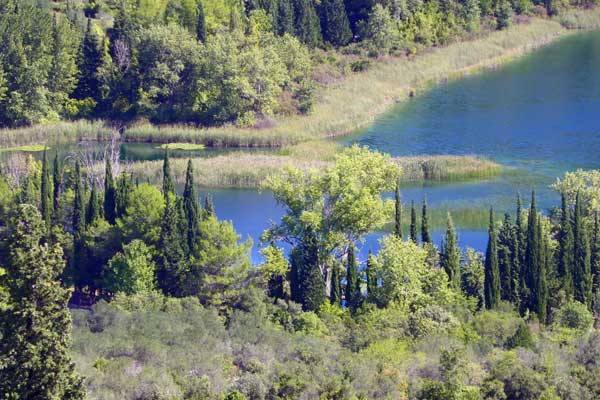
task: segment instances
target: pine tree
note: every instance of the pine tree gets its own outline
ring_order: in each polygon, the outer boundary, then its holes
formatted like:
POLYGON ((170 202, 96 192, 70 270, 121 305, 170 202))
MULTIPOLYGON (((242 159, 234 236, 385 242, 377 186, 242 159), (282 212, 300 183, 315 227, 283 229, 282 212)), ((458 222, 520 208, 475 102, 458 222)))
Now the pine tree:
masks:
POLYGON ((498 263, 497 239, 495 229, 493 215, 493 210, 490 210, 490 215, 489 236, 486 254, 484 269, 485 274, 484 279, 484 289, 485 305, 487 309, 492 309, 498 306, 500 299, 500 283, 498 263))
POLYGON ((59 217, 60 203, 60 193, 62 180, 59 162, 58 158, 58 154, 55 154, 53 165, 53 219, 55 223, 57 222, 59 217))
POLYGON ((287 33, 293 36, 294 30, 294 12, 292 2, 291 0, 279 0, 278 3, 277 31, 277 34, 281 36, 287 33))
POLYGON ((171 171, 168 150, 166 147, 164 154, 163 165, 163 176, 162 191, 164 196, 167 198, 168 194, 175 193, 175 187, 171 171))
POLYGON ((395 194, 395 226, 394 233, 399 239, 403 239, 402 222, 402 207, 400 189, 400 184, 399 179, 396 185, 395 194))
POLYGON ((185 185, 183 195, 185 212, 187 229, 186 232, 188 247, 190 251, 193 251, 196 240, 199 233, 199 225, 200 213, 198 201, 198 195, 195 189, 193 168, 192 161, 189 159, 187 167, 185 185))
POLYGON ((337 265, 333 265, 331 269, 331 281, 330 296, 330 300, 331 304, 336 305, 341 305, 342 296, 341 295, 340 272, 339 269, 341 268, 337 265))
POLYGON ((206 23, 204 7, 203 6, 202 1, 198 0, 197 3, 197 17, 196 32, 197 38, 201 43, 206 43, 207 35, 206 23))
POLYGON ((510 220, 510 216, 507 212, 504 217, 504 221, 498 235, 498 257, 501 292, 501 300, 512 301, 514 290, 514 267, 513 263, 514 259, 513 254, 514 239, 513 228, 510 220))
POLYGON ((347 266, 346 270, 347 274, 346 280, 345 297, 347 307, 353 309, 357 308, 360 304, 361 299, 360 286, 360 282, 358 274, 354 245, 350 245, 348 250, 347 261, 347 266))
POLYGON ((167 194, 159 241, 161 254, 159 257, 159 264, 157 276, 158 285, 166 295, 177 295, 180 287, 180 279, 184 270, 185 264, 185 255, 182 247, 182 243, 185 239, 181 236, 181 231, 178 225, 179 221, 177 202, 174 194, 167 194))
POLYGON ((42 218, 45 223, 46 228, 46 232, 49 233, 51 229, 52 205, 52 200, 50 180, 50 174, 47 156, 47 151, 45 147, 43 154, 40 191, 41 199, 40 203, 41 205, 41 210, 42 218))
POLYGON ((422 243, 424 244, 428 243, 432 243, 432 241, 430 233, 429 225, 427 213, 427 206, 425 198, 423 201, 422 210, 421 233, 422 243))
POLYGON ((295 0, 294 5, 295 22, 294 24, 296 37, 303 43, 310 47, 317 47, 321 42, 321 33, 319 20, 312 0, 295 0))
POLYGON ((92 225, 95 221, 101 217, 101 213, 100 198, 96 188, 96 184, 92 184, 88 206, 86 214, 86 225, 92 225))
POLYGON ((103 206, 104 210, 104 217, 110 224, 114 224, 116 219, 116 197, 117 193, 113 174, 112 169, 112 164, 110 156, 106 154, 105 164, 104 195, 104 202, 103 206))
POLYGON ((590 251, 588 236, 583 213, 583 207, 580 194, 577 192, 573 224, 574 248, 574 261, 573 268, 574 290, 574 298, 578 301, 591 308, 591 295, 592 285, 590 251))
POLYGON ((349 43, 352 38, 352 33, 346 12, 343 0, 323 0, 321 3, 321 25, 324 38, 330 43, 335 46, 343 46, 349 43))
POLYGON ((572 226, 573 222, 571 217, 571 213, 566 200, 566 196, 563 192, 561 195, 561 216, 560 229, 558 239, 559 244, 558 267, 558 276, 564 291, 568 299, 572 299, 574 294, 573 279, 573 273, 572 269, 574 265, 574 239, 572 226))
POLYGON ((458 289, 460 288, 460 263, 461 253, 458 245, 458 241, 456 233, 450 213, 447 214, 447 228, 445 238, 442 244, 441 257, 441 264, 448 276, 451 287, 458 289))
POLYGON ((92 20, 88 19, 86 29, 78 59, 78 65, 80 73, 80 77, 75 92, 75 96, 80 99, 90 98, 95 99, 99 99, 100 95, 100 80, 98 76, 98 71, 103 61, 102 48, 98 37, 92 27, 92 20))
POLYGON ((412 201, 411 204, 411 214, 410 235, 410 239, 416 244, 418 243, 417 234, 417 222, 416 211, 414 205, 414 201, 412 201))
POLYGON ((82 379, 75 372, 74 365, 70 358, 71 324, 71 317, 67 306, 70 295, 69 291, 63 287, 58 279, 64 268, 63 253, 59 245, 40 244, 46 230, 40 214, 32 205, 20 205, 10 223, 9 252, 5 285, 10 298, 9 305, 3 312, 3 316, 0 320, 0 329, 2 336, 0 344, 0 391, 6 399, 59 399, 72 400, 85 398, 85 391, 82 379))

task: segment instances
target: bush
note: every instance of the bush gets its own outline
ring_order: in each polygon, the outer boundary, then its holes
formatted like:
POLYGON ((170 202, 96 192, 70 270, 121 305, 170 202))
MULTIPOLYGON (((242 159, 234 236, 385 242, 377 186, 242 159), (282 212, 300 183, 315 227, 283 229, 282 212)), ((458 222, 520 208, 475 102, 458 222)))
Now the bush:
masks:
POLYGON ((581 332, 587 331, 592 327, 593 321, 593 316, 586 306, 579 302, 575 301, 566 304, 558 311, 555 317, 555 326, 572 329, 581 332))

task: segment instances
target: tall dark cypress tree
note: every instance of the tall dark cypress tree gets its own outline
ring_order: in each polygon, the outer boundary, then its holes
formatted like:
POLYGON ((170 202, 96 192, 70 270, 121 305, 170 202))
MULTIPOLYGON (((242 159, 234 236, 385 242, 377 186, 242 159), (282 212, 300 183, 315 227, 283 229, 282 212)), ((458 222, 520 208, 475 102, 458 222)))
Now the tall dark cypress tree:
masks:
POLYGON ((537 219, 536 230, 537 241, 539 245, 540 263, 540 267, 536 275, 537 282, 536 283, 535 309, 538 316, 539 321, 543 323, 547 322, 548 289, 547 279, 551 257, 549 247, 548 240, 543 237, 541 219, 538 215, 537 219))
POLYGON ((598 292, 600 284, 600 216, 597 210, 594 214, 594 229, 592 237, 591 256, 592 289, 592 293, 595 295, 598 292))
POLYGON ((116 219, 116 199, 117 195, 115 183, 113 174, 112 169, 112 165, 110 156, 107 152, 105 163, 104 194, 104 202, 103 206, 104 210, 104 217, 110 224, 114 224, 116 219))
POLYGON ((421 233, 421 237, 423 245, 424 244, 428 243, 432 243, 427 212, 427 206, 425 198, 423 201, 422 210, 421 233))
POLYGON ((574 253, 574 241, 571 212, 567 203, 566 196, 563 192, 561 195, 561 218, 559 235, 558 239, 559 243, 558 266, 558 276, 564 291, 568 299, 572 299, 574 294, 573 279, 574 253))
POLYGON ((511 302, 519 307, 521 299, 520 297, 521 293, 520 284, 521 286, 521 272, 520 249, 520 245, 518 235, 518 229, 516 225, 515 225, 512 231, 512 243, 511 247, 512 257, 512 268, 511 272, 512 276, 512 291, 509 300, 511 302))
POLYGON ((506 212, 503 223, 498 235, 498 257, 501 292, 501 300, 511 301, 513 296, 514 275, 513 270, 513 263, 514 259, 513 255, 514 237, 513 229, 510 218, 510 215, 506 212))
POLYGON ((73 255, 70 268, 70 277, 75 285, 80 287, 86 285, 86 274, 84 270, 85 246, 84 240, 85 228, 85 210, 84 187, 82 181, 80 164, 77 159, 75 167, 74 188, 75 194, 73 208, 73 218, 72 222, 73 230, 73 255))
POLYGON ((133 181, 132 176, 124 173, 121 173, 116 182, 116 210, 115 214, 117 218, 121 217, 126 214, 126 210, 129 205, 131 197, 131 192, 133 189, 133 181))
POLYGON ((341 296, 340 273, 340 267, 337 265, 333 265, 331 268, 331 279, 330 300, 331 304, 336 305, 341 305, 342 296, 341 296))
POLYGON ((172 295, 178 295, 180 287, 180 279, 185 267, 185 255, 181 244, 185 240, 181 235, 179 215, 177 201, 174 194, 167 194, 160 236, 160 248, 161 254, 159 258, 159 266, 157 276, 158 284, 165 294, 172 295))
POLYGON ((498 263, 497 239, 495 230, 494 221, 493 210, 490 210, 489 236, 484 267, 484 290, 485 304, 487 309, 492 309, 498 306, 500 299, 500 283, 498 263))
POLYGON ((573 269, 574 289, 574 299, 590 307, 591 307, 591 297, 592 285, 590 251, 589 241, 583 213, 583 207, 579 191, 576 196, 576 201, 574 215, 574 225, 573 229, 574 239, 574 265, 573 269))
POLYGON ((80 77, 75 92, 75 97, 81 99, 88 98, 99 99, 100 95, 100 80, 98 74, 98 70, 102 64, 102 48, 98 37, 92 27, 92 20, 88 19, 86 29, 78 59, 78 65, 80 73, 80 77))
POLYGON ((343 0, 323 0, 320 7, 321 13, 321 25, 324 38, 334 46, 343 46, 349 43, 352 38, 352 33, 346 12, 343 0))
POLYGON ((537 228, 538 218, 535 197, 535 193, 532 192, 531 204, 529 210, 528 217, 526 243, 525 259, 523 268, 524 276, 524 284, 522 294, 522 304, 524 309, 537 310, 538 280, 541 262, 540 245, 537 234, 537 228))
POLYGON ((450 213, 448 213, 447 220, 447 228, 445 238, 442 244, 442 247, 440 261, 442 266, 446 272, 451 286, 456 289, 460 289, 460 263, 461 253, 458 245, 458 241, 456 233, 450 213))
POLYGON ((175 194, 175 187, 171 171, 169 157, 168 148, 166 148, 164 153, 163 166, 163 176, 162 191, 164 196, 167 197, 167 195, 171 193, 175 194))
POLYGON ((46 148, 44 148, 42 164, 41 181, 41 185, 40 189, 41 199, 40 203, 41 207, 41 215, 46 227, 46 232, 49 233, 51 229, 52 205, 52 198, 50 180, 50 173, 49 168, 46 148))
POLYGON ((314 232, 311 228, 307 228, 304 233, 302 241, 298 249, 298 254, 295 261, 297 264, 296 268, 297 281, 296 279, 297 292, 296 301, 300 303, 305 311, 318 311, 325 300, 325 282, 319 266, 319 259, 317 238, 314 232))
POLYGON ((187 242, 190 253, 193 251, 195 242, 199 232, 199 223, 200 213, 198 201, 198 195, 195 189, 193 167, 191 159, 189 159, 187 167, 185 185, 183 195, 184 204, 187 228, 187 242))
POLYGON ((402 206, 400 190, 400 184, 399 179, 396 185, 395 194, 395 222, 394 233, 399 239, 403 239, 402 224, 402 206))
POLYGON ((53 164, 53 219, 55 223, 58 221, 58 217, 60 208, 60 192, 61 188, 62 180, 59 162, 58 158, 58 154, 56 152, 53 164))
POLYGON ((376 272, 374 266, 374 260, 373 255, 371 250, 369 248, 369 252, 366 264, 367 291, 368 296, 367 297, 367 301, 372 303, 376 302, 377 282, 377 277, 376 272))
POLYGON ((348 251, 346 273, 347 271, 346 284, 345 295, 346 303, 347 307, 354 309, 360 305, 361 298, 360 287, 360 282, 358 274, 354 245, 350 245, 348 251))
POLYGON ((203 208, 204 216, 206 217, 215 216, 215 209, 211 194, 207 194, 205 197, 204 207, 203 208))
POLYGON ((89 225, 93 224, 96 220, 100 218, 101 214, 100 203, 100 198, 96 188, 96 184, 92 184, 86 215, 86 224, 89 225))
POLYGON ((411 203, 411 215, 410 234, 410 238, 412 242, 416 244, 418 243, 417 232, 417 221, 416 212, 414 204, 414 200, 411 203))
POLYGON ((206 43, 207 35, 206 22, 205 13, 202 1, 197 1, 197 17, 196 32, 197 38, 201 43, 206 43))

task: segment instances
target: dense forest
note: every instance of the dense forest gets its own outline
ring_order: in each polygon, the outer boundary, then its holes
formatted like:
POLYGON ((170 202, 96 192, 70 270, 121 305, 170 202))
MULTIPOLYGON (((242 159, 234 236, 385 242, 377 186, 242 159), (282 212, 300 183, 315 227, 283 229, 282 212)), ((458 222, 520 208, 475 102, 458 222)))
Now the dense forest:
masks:
POLYGON ((372 60, 389 55, 410 56, 424 49, 478 36, 492 30, 504 28, 519 18, 553 15, 566 7, 587 5, 578 0, 535 0, 433 0, 429 1, 289 0, 254 0, 243 2, 232 0, 70 0, 54 2, 46 0, 1 0, 0 5, 0 127, 12 127, 72 119, 106 119, 120 124, 146 119, 156 123, 179 122, 207 126, 231 123, 244 127, 266 125, 275 116, 309 113, 313 105, 316 87, 333 83, 342 75, 368 68, 372 60))
POLYGON ((164 154, 162 183, 159 188, 118 170, 118 164, 107 156, 103 172, 83 168, 78 158, 62 160, 45 152, 41 162, 30 158, 26 169, 3 175, 0 184, 1 257, 0 290, 0 391, 6 399, 62 399, 93 398, 170 399, 377 399, 593 399, 600 396, 600 335, 593 327, 600 319, 600 227, 597 171, 569 173, 552 187, 562 196, 562 203, 552 210, 537 210, 535 193, 526 208, 518 196, 514 215, 498 216, 490 209, 489 238, 486 254, 461 250, 450 214, 441 249, 432 243, 427 204, 403 204, 398 180, 400 171, 387 155, 353 145, 337 156, 334 164, 321 172, 306 172, 290 167, 284 176, 273 176, 265 183, 287 214, 263 234, 264 264, 250 266, 248 242, 241 242, 231 223, 219 220, 210 197, 200 195, 193 183, 195 172, 190 161, 183 189, 175 187, 168 150, 164 154), (391 233, 382 239, 378 253, 360 261, 355 250, 367 233, 391 223, 391 233), (395 189, 395 197, 386 200, 382 195, 395 189))

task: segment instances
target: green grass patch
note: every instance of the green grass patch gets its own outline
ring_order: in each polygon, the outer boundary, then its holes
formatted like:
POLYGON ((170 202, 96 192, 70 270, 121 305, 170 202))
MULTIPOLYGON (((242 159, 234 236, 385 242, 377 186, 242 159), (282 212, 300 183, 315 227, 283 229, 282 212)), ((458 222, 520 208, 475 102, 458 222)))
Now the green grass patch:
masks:
POLYGON ((183 150, 190 151, 199 150, 203 150, 207 147, 203 144, 191 143, 180 142, 178 143, 166 143, 159 146, 157 147, 162 149, 177 150, 183 150))
POLYGON ((4 148, 0 148, 0 153, 9 152, 40 152, 44 150, 45 149, 49 149, 47 146, 43 145, 24 145, 20 146, 16 146, 4 148))
POLYGON ((0 146, 5 148, 45 143, 72 143, 80 141, 102 141, 109 140, 115 131, 100 121, 92 121, 80 120, 71 122, 59 122, 47 124, 43 124, 14 129, 0 129, 0 146))

